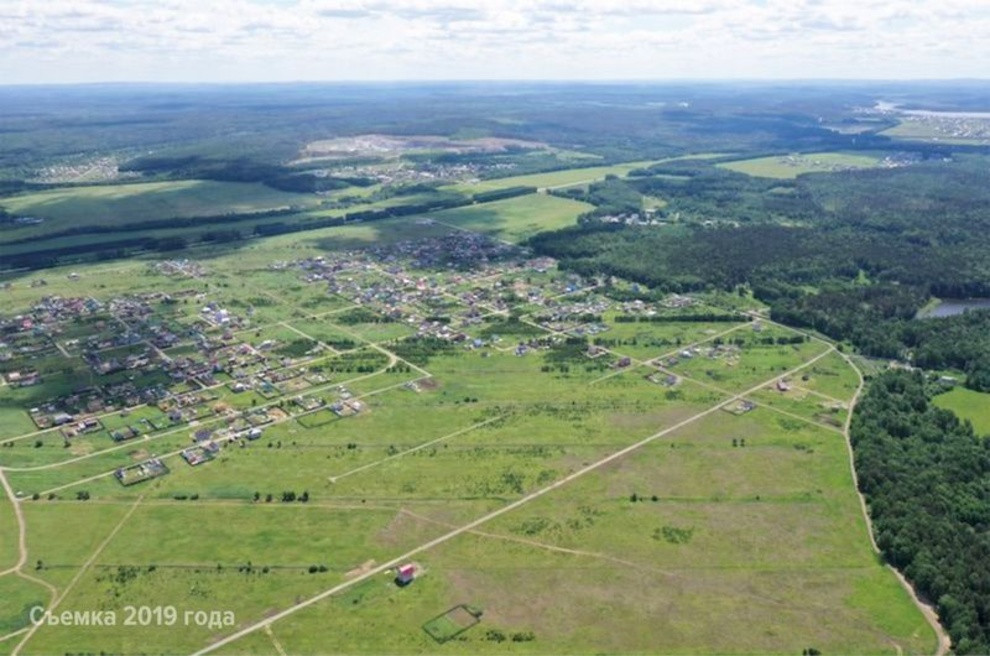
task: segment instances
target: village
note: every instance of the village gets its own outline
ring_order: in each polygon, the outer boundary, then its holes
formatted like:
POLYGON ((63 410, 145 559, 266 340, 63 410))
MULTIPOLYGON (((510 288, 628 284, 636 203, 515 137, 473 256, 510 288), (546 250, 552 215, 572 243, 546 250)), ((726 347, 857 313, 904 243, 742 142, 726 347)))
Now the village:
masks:
MULTIPOLYGON (((674 294, 660 302, 616 301, 601 292, 606 282, 556 270, 556 262, 479 234, 456 231, 449 234, 269 264, 268 270, 290 276, 315 292, 347 303, 346 307, 325 317, 325 328, 337 337, 315 336, 244 303, 210 286, 211 273, 202 265, 185 259, 149 263, 149 274, 174 281, 167 291, 138 292, 106 298, 46 296, 22 314, 0 318, 0 373, 9 387, 29 387, 44 384, 47 375, 70 368, 77 372, 73 386, 26 409, 39 435, 56 437, 74 452, 88 452, 116 444, 135 443, 187 429, 190 446, 181 450, 181 459, 194 468, 210 462, 223 447, 258 440, 268 425, 318 413, 341 419, 366 411, 366 401, 356 398, 341 381, 346 373, 383 370, 399 362, 389 345, 403 339, 432 339, 470 350, 507 352, 522 357, 571 339, 596 339, 610 330, 611 320, 648 320, 665 311, 691 311, 694 299, 674 294)), ((150 458, 115 471, 116 479, 128 486, 168 474, 170 469, 149 451, 150 458)), ((631 365, 630 357, 612 357, 607 347, 590 345, 585 356, 600 367, 624 368, 631 365)), ((656 380, 667 387, 676 384, 676 375, 656 380)), ((420 391, 416 378, 406 381, 406 389, 420 391)))

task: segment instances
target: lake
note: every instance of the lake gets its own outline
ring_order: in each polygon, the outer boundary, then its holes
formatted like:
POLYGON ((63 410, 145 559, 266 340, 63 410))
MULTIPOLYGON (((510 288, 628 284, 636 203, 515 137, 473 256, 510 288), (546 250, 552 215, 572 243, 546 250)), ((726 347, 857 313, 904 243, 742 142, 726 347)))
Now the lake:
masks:
POLYGON ((974 299, 942 299, 937 306, 925 310, 918 313, 918 318, 937 318, 953 316, 961 314, 970 309, 983 309, 990 310, 990 298, 976 298, 974 299))

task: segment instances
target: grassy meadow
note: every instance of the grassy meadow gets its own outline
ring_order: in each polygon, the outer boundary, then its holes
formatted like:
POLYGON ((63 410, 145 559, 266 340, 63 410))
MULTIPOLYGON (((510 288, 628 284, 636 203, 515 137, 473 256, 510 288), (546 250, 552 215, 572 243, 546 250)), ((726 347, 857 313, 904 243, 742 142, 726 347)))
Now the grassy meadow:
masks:
POLYGON ((585 203, 543 194, 530 194, 525 196, 438 212, 429 216, 435 220, 451 226, 491 235, 513 242, 521 242, 541 231, 552 230, 574 225, 578 216, 591 210, 592 206, 585 203))
POLYGON ((980 435, 990 436, 990 394, 978 392, 961 387, 957 387, 950 391, 936 396, 934 400, 935 405, 941 408, 950 410, 963 419, 971 422, 976 433, 980 435))

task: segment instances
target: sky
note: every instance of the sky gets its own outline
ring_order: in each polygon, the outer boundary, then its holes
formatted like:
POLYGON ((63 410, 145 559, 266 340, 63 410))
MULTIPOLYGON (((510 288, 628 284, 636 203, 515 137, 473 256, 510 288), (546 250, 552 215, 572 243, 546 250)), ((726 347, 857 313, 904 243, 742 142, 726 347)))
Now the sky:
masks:
POLYGON ((554 80, 790 79, 887 79, 984 78, 990 75, 990 0, 474 0, 0 0, 0 84, 120 82, 249 82, 253 81, 527 79, 554 80))

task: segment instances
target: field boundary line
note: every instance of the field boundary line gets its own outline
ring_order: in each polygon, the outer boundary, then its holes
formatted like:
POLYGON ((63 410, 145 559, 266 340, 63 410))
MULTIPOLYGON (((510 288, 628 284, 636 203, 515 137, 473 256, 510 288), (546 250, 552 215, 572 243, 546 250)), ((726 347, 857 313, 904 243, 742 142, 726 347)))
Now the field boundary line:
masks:
MULTIPOLYGON (((47 611, 52 613, 69 593, 75 585, 106 547, 123 527, 139 506, 143 499, 143 495, 138 497, 131 507, 114 527, 109 534, 97 547, 76 573, 62 592, 56 597, 47 611)), ((11 652, 11 656, 17 656, 23 647, 44 623, 38 623, 31 626, 27 633, 11 652)))
POLYGON ((463 428, 453 432, 415 446, 406 450, 390 455, 378 460, 358 467, 338 475, 334 476, 329 476, 327 480, 334 483, 343 478, 375 467, 390 461, 420 450, 441 442, 482 427, 507 417, 509 415, 499 415, 463 428))
POLYGON ((275 635, 270 625, 264 627, 264 631, 270 639, 274 647, 280 656, 287 656, 287 654, 280 642, 275 635))

